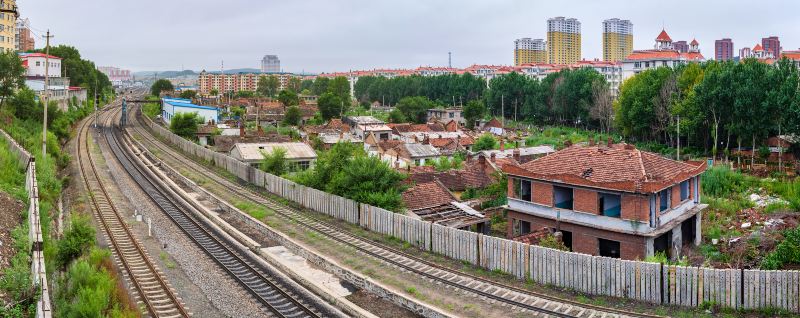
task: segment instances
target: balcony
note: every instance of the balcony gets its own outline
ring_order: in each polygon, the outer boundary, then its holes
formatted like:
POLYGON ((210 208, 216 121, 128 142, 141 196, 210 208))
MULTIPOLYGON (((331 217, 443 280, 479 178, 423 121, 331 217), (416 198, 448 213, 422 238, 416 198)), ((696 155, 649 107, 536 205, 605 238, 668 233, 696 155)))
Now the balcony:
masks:
POLYGON ((647 222, 642 222, 630 220, 625 220, 618 217, 614 217, 576 211, 569 209, 564 209, 556 207, 550 207, 518 199, 508 198, 508 209, 522 213, 544 218, 553 219, 598 229, 634 234, 645 235, 658 229, 649 227, 647 222))

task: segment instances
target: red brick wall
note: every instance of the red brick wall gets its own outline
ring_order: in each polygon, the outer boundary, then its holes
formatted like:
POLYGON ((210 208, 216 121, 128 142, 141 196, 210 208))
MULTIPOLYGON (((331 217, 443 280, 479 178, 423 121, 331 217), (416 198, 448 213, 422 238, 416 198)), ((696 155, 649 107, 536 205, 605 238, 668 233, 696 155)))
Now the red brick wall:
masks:
POLYGON ((680 182, 676 185, 671 187, 671 208, 674 208, 680 205, 681 202, 680 197, 680 182))
POLYGON ((532 182, 532 192, 533 202, 539 204, 549 206, 553 206, 553 187, 551 184, 538 182, 532 182))
POLYGON ((508 178, 507 197, 511 198, 515 198, 515 196, 513 182, 514 179, 511 177, 508 178))
POLYGON ((643 196, 628 194, 623 194, 621 198, 621 219, 634 220, 645 222, 649 222, 649 201, 647 197, 643 196))
MULTIPOLYGON (((570 231, 572 234, 573 246, 573 251, 586 254, 595 255, 599 255, 598 238, 601 238, 620 242, 621 258, 629 260, 644 259, 646 239, 641 236, 626 234, 603 230, 565 222, 561 222, 560 227, 562 231, 570 231)), ((510 210, 508 210, 509 225, 513 219, 517 219, 531 222, 531 230, 533 231, 544 227, 555 228, 557 223, 553 220, 530 215, 510 210)))
POLYGON ((590 213, 594 214, 598 214, 598 195, 596 191, 575 188, 573 191, 573 198, 574 202, 573 209, 577 211, 590 213))

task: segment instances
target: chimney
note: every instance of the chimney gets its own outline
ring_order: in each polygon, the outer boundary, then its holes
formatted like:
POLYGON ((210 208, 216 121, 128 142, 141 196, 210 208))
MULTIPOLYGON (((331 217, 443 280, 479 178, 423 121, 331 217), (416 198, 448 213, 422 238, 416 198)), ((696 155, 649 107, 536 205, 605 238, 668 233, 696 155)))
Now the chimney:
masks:
POLYGON ((490 158, 491 162, 495 162, 496 156, 496 155, 493 151, 490 156, 490 158))
POLYGON ((588 143, 589 141, 589 146, 595 146, 595 140, 593 136, 591 137, 589 137, 588 143))
POLYGON ((568 140, 564 142, 565 147, 567 147, 567 148, 572 146, 572 142, 569 140, 568 140))
POLYGON ((239 136, 243 138, 244 136, 245 138, 245 128, 243 124, 241 123, 240 122, 239 132, 239 136))
MULTIPOLYGON (((502 139, 500 142, 500 149, 502 152, 505 148, 504 146, 504 142, 502 139)), ((492 161, 494 161, 493 159, 492 161)))
POLYGON ((613 145, 613 141, 611 137, 608 137, 607 142, 607 146, 610 147, 613 145))
POLYGON ((485 165, 486 159, 484 155, 478 154, 478 163, 481 165, 485 165))
POLYGON ((519 162, 520 160, 520 150, 518 148, 513 150, 513 154, 512 156, 515 161, 519 162))

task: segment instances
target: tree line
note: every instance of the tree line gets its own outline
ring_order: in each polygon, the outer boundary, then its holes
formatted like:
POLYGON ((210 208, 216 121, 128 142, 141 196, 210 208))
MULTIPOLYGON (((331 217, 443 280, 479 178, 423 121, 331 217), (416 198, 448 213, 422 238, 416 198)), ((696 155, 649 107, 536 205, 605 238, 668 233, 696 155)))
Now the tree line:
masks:
POLYGON ((620 95, 614 106, 615 124, 623 135, 635 141, 652 141, 675 145, 680 139, 684 146, 689 145, 709 151, 716 156, 720 147, 726 151, 746 147, 754 149, 770 136, 780 134, 800 134, 800 90, 797 66, 788 59, 779 60, 774 66, 754 59, 748 59, 741 62, 726 62, 710 61, 702 63, 690 63, 673 69, 664 67, 644 71, 624 82, 620 89, 620 95))

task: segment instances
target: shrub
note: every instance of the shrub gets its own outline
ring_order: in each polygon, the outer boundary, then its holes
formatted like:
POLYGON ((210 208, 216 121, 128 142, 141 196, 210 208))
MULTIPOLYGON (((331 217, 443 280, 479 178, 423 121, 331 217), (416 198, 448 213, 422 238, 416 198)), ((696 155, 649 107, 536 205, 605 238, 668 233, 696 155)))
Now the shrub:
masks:
POLYGON ((79 216, 74 217, 70 226, 65 232, 63 237, 57 244, 57 251, 56 262, 58 266, 63 268, 70 262, 78 257, 90 247, 92 246, 95 238, 95 232, 87 217, 79 216))
POLYGON ((800 228, 793 228, 795 229, 790 229, 783 232, 784 240, 776 246, 775 250, 770 253, 761 261, 761 269, 773 270, 782 268, 786 263, 800 264, 800 228))
POLYGON ((563 243, 562 241, 555 239, 557 238, 553 235, 547 235, 540 240, 538 245, 542 246, 542 247, 554 249, 558 250, 567 251, 569 250, 563 243))
POLYGON ((702 189, 704 194, 715 197, 729 197, 735 194, 742 194, 748 186, 753 185, 757 180, 752 177, 746 176, 739 172, 732 171, 726 166, 716 166, 707 170, 703 175, 702 189))

